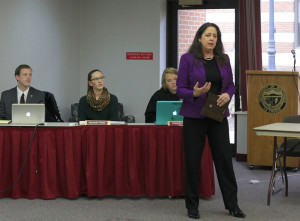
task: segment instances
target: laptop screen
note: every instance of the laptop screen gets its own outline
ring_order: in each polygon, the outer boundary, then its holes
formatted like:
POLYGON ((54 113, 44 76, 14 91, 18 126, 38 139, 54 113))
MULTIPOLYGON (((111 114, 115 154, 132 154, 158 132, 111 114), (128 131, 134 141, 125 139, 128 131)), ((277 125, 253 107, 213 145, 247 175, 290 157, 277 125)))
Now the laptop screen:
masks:
POLYGON ((12 123, 14 124, 27 125, 32 125, 43 124, 45 121, 45 104, 12 104, 12 123))
POLYGON ((156 118, 156 125, 168 125, 168 121, 183 121, 183 116, 180 116, 179 113, 182 103, 182 101, 157 101, 156 118))

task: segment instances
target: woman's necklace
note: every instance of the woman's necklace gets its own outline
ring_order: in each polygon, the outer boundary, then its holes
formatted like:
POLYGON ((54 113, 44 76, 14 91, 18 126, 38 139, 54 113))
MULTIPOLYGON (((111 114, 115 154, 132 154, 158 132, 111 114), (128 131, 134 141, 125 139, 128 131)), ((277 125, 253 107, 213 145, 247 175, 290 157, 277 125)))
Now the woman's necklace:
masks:
POLYGON ((213 56, 209 58, 203 58, 206 60, 211 60, 215 57, 213 56))

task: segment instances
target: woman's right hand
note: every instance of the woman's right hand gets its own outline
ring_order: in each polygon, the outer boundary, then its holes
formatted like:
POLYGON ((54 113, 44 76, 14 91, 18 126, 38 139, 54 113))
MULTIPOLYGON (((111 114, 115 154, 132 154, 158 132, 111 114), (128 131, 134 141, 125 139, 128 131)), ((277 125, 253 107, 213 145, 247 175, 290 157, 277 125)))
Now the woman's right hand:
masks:
POLYGON ((194 97, 198 97, 203 94, 207 93, 210 89, 211 85, 211 82, 206 82, 203 87, 199 88, 199 82, 197 82, 194 87, 193 95, 194 97))

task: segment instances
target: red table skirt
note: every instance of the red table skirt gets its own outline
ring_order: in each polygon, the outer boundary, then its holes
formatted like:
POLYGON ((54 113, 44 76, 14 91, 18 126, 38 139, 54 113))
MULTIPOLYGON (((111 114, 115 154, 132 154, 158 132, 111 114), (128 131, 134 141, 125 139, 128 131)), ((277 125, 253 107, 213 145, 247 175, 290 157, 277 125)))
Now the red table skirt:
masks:
MULTIPOLYGON (((119 196, 184 196, 184 169, 183 148, 182 127, 154 126, 135 126, 88 126, 66 127, 39 127, 32 141, 29 153, 19 180, 15 187, 8 191, 0 193, 0 197, 7 197, 18 198, 23 197, 31 199, 36 198, 50 198, 63 197, 74 198, 82 194, 99 197, 108 195, 119 196)), ((0 191, 10 186, 16 181, 27 151, 34 129, 29 127, 0 127, 0 191)), ((199 196, 208 198, 215 194, 215 190, 213 164, 210 150, 207 143, 204 151, 201 166, 201 177, 199 189, 199 196)))

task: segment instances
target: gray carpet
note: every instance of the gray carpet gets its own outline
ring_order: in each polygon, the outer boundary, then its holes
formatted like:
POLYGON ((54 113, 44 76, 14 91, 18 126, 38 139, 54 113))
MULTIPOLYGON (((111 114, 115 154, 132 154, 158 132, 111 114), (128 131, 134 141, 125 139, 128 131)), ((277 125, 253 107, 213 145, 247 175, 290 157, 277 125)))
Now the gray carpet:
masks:
MULTIPOLYGON (((61 198, 50 200, 33 199, 35 200, 2 198, 0 200, 0 221, 31 220, 29 221, 46 220, 73 220, 87 220, 116 221, 148 221, 152 220, 163 221, 191 220, 187 216, 183 198, 177 198, 169 199, 168 197, 156 198, 149 198, 145 197, 135 198, 126 197, 118 198, 113 197, 95 198, 88 198, 83 196, 73 200, 69 199, 61 198)), ((267 206, 267 193, 271 170, 272 169, 263 167, 250 170, 245 162, 236 162, 234 157, 233 159, 239 190, 239 204, 241 208, 247 215, 246 220, 281 220, 279 221, 288 220, 292 221, 300 219, 300 172, 289 171, 289 197, 284 197, 284 191, 281 191, 271 197, 271 206, 267 206), (259 180, 260 182, 256 184, 251 184, 249 180, 259 180)), ((210 199, 201 199, 199 208, 201 217, 200 220, 241 220, 228 215, 228 211, 225 210, 217 181, 216 182, 216 195, 210 199)), ((275 183, 279 184, 280 180, 275 183)))

